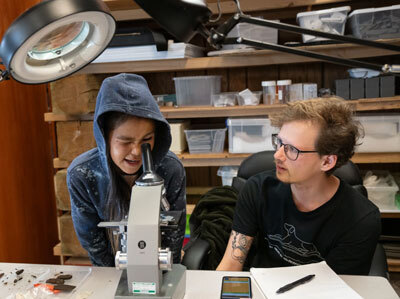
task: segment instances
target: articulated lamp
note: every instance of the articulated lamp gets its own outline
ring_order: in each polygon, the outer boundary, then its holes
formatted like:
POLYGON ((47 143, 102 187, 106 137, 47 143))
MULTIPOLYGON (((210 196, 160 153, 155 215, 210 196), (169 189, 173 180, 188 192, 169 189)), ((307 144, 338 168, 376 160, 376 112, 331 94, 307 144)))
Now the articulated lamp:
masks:
MULTIPOLYGON (((91 62, 106 48, 115 32, 115 22, 106 5, 100 0, 45 0, 22 14, 10 27, 5 34, 0 45, 0 53, 1 63, 5 66, 5 70, 1 71, 0 81, 11 77, 22 83, 34 84, 50 82, 70 75, 91 62)), ((206 26, 210 20, 211 13, 204 0, 136 0, 136 2, 166 30, 180 41, 187 42, 198 32, 214 47, 218 49, 224 44, 245 44, 263 49, 267 49, 314 58, 320 60, 352 67, 359 67, 377 70, 383 73, 391 73, 395 74, 400 72, 400 66, 387 64, 381 65, 360 61, 325 55, 301 49, 247 39, 243 37, 235 38, 227 38, 227 34, 237 23, 244 22, 273 28, 281 30, 327 38, 340 43, 351 43, 400 52, 399 46, 311 30, 292 25, 250 17, 241 13, 239 2, 235 0, 239 12, 217 27, 209 30, 206 26)))
POLYGON ((84 67, 101 54, 113 37, 115 30, 115 22, 106 5, 100 0, 51 0, 42 2, 23 13, 7 30, 0 44, 0 62, 7 68, 0 73, 0 81, 11 76, 16 80, 22 83, 33 84, 44 83, 66 77, 84 67))

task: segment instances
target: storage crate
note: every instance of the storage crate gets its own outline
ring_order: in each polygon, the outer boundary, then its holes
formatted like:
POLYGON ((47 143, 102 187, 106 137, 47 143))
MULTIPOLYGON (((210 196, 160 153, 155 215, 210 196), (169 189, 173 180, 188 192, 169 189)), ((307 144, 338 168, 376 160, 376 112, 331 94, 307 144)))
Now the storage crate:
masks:
POLYGON ((361 140, 362 144, 356 147, 356 152, 398 152, 400 148, 400 115, 367 115, 365 116, 356 116, 355 118, 360 121, 361 125, 363 126, 365 135, 363 139, 361 140))
POLYGON ((179 77, 173 78, 175 84, 176 98, 178 106, 190 106, 205 105, 209 106, 212 105, 212 101, 211 96, 214 94, 220 93, 221 87, 221 76, 192 76, 188 77, 179 77))
POLYGON ((226 132, 226 128, 222 129, 197 130, 185 130, 186 137, 189 149, 190 154, 199 153, 214 153, 223 152, 226 132))
POLYGON ((400 5, 394 5, 392 6, 377 8, 371 8, 354 10, 348 17, 348 29, 349 33, 358 38, 372 40, 381 39, 400 38, 400 5))
POLYGON ((271 126, 269 119, 265 118, 243 119, 228 118, 227 122, 229 141, 229 153, 253 153, 268 150, 273 150, 271 135, 279 132, 279 129, 271 126))
MULTIPOLYGON (((333 8, 329 9, 314 11, 298 13, 297 16, 297 21, 300 26, 301 27, 313 30, 334 34, 343 35, 344 33, 347 16, 348 12, 352 9, 348 6, 333 8)), ((328 38, 319 37, 303 34, 302 37, 304 43, 325 40, 328 38)))
POLYGON ((373 202, 381 209, 397 209, 395 201, 396 194, 399 188, 394 179, 392 175, 387 171, 376 171, 370 172, 370 171, 365 175, 363 183, 368 193, 368 198, 373 202))

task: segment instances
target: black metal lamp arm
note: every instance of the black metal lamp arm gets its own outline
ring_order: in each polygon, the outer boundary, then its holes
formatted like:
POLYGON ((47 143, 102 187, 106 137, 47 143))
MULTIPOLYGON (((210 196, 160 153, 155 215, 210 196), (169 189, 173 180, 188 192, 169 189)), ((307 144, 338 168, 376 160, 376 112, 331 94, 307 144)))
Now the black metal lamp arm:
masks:
POLYGON ((377 70, 384 73, 400 73, 400 65, 379 65, 350 59, 346 59, 317 53, 314 52, 281 45, 262 42, 241 37, 237 38, 227 38, 226 36, 235 25, 239 23, 248 23, 277 29, 302 34, 306 34, 323 37, 342 43, 344 42, 363 45, 372 47, 400 52, 400 47, 395 45, 387 44, 368 40, 364 40, 352 37, 339 35, 302 28, 298 26, 251 17, 243 14, 235 14, 235 15, 222 24, 216 29, 211 29, 211 34, 208 39, 209 43, 218 49, 220 48, 222 44, 244 44, 260 48, 273 50, 322 60, 333 63, 340 64, 352 67, 359 67, 377 70))

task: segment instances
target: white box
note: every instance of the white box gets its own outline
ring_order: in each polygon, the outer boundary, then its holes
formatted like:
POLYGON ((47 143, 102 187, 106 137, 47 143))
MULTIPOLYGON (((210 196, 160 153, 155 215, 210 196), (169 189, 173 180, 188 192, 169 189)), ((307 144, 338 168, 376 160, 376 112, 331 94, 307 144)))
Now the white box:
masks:
POLYGON ((356 147, 356 152, 400 152, 400 115, 369 115, 367 116, 356 116, 355 118, 359 120, 364 129, 365 137, 361 140, 362 144, 356 147))
POLYGON ((400 5, 394 5, 380 8, 371 8, 354 10, 348 17, 348 27, 352 35, 358 38, 371 40, 396 38, 400 37, 400 5))
POLYGON ((219 176, 221 176, 223 186, 232 186, 233 177, 237 176, 237 174, 239 166, 220 166, 217 172, 218 177, 219 176))
MULTIPOLYGON (((298 13, 297 16, 297 21, 301 27, 317 31, 325 32, 334 34, 343 35, 344 33, 347 16, 348 12, 351 10, 350 6, 345 6, 343 7, 333 8, 329 9, 314 11, 298 13)), ((324 40, 328 40, 326 38, 303 34, 302 37, 304 43, 324 40)))
POLYGON ((187 143, 184 131, 185 130, 189 127, 190 122, 188 121, 179 121, 175 122, 171 122, 170 124, 172 140, 170 148, 171 151, 175 153, 179 154, 186 150, 187 148, 187 143))
POLYGON ((251 119, 247 118, 238 119, 228 118, 227 121, 229 141, 229 153, 253 153, 268 150, 273 150, 271 135, 279 132, 279 129, 271 126, 269 118, 255 118, 251 119))
POLYGON ((395 201, 396 194, 399 188, 394 179, 392 175, 387 171, 373 171, 372 173, 368 171, 364 178, 363 183, 367 190, 368 194, 368 198, 381 209, 397 209, 395 201))

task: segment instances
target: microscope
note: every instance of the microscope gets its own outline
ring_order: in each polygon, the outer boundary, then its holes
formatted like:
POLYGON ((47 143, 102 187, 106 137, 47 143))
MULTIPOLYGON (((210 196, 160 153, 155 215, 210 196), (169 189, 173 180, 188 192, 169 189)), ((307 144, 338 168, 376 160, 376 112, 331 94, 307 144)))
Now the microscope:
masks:
POLYGON ((120 222, 100 222, 99 227, 117 228, 120 235, 120 251, 116 252, 115 261, 116 268, 123 270, 115 295, 114 299, 139 298, 164 299, 180 299, 184 297, 186 285, 186 267, 179 264, 172 264, 172 254, 169 248, 161 249, 161 236, 160 225, 167 226, 168 220, 174 212, 164 212, 160 222, 160 208, 169 209, 168 203, 165 197, 164 182, 162 178, 155 173, 151 153, 150 145, 147 143, 142 145, 142 161, 143 173, 136 181, 132 189, 128 219, 120 222))

